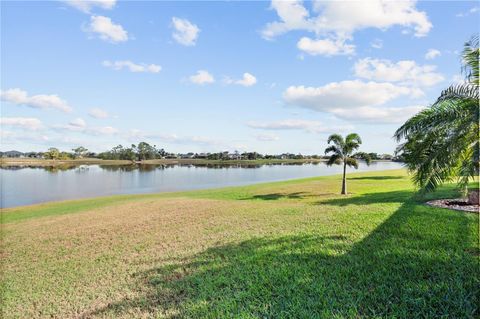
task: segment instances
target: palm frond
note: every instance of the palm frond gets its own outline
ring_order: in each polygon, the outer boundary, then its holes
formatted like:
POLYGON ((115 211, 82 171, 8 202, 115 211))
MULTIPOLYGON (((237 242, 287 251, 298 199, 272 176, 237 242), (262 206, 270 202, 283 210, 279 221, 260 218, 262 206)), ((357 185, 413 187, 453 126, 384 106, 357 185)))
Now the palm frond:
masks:
POLYGON ((464 49, 462 53, 462 61, 463 59, 462 72, 465 74, 467 81, 474 84, 478 86, 480 81, 479 74, 479 52, 480 54, 479 45, 479 33, 473 35, 471 39, 464 45, 464 49))
POLYGON ((353 142, 354 143, 361 144, 362 142, 361 138, 360 137, 357 133, 351 133, 347 135, 345 139, 345 143, 348 144, 353 142))
POLYGON ((478 116, 478 107, 477 100, 473 99, 462 99, 457 98, 453 99, 445 99, 438 101, 430 107, 416 114, 401 126, 394 134, 394 138, 399 141, 409 135, 420 131, 426 133, 431 130, 435 130, 444 126, 450 127, 454 123, 464 119, 475 120, 478 116))
POLYGON ((347 157, 345 160, 346 165, 350 167, 355 167, 353 168, 358 169, 358 163, 357 159, 356 159, 352 157, 347 157))
POLYGON ((354 159, 355 158, 364 160, 368 166, 370 165, 372 160, 371 156, 367 153, 363 152, 360 152, 353 155, 354 159))
POLYGON ((339 155, 341 155, 341 151, 338 147, 334 145, 332 145, 328 146, 325 150, 325 154, 332 153, 339 155))
POLYGON ((327 166, 338 165, 342 163, 342 157, 340 155, 336 154, 335 154, 331 156, 330 157, 327 162, 327 166))
POLYGON ((332 142, 341 149, 345 143, 343 138, 341 135, 337 134, 333 134, 328 137, 327 144, 329 144, 332 142))
POLYGON ((463 83, 459 84, 453 85, 446 89, 442 91, 439 97, 435 103, 434 102, 433 108, 437 104, 443 101, 448 100, 460 99, 461 100, 467 99, 478 100, 479 98, 479 86, 471 83, 463 83))

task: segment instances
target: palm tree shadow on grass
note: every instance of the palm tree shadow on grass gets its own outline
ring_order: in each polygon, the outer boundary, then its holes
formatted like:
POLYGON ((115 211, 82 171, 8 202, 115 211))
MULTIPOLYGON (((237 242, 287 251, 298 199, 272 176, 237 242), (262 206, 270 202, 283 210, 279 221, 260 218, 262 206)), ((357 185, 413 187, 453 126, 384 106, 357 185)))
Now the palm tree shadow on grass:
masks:
MULTIPOLYGON (((323 318, 340 317, 344 318, 375 317, 417 318, 434 317, 470 318, 480 315, 477 303, 480 297, 479 286, 480 280, 478 259, 466 251, 472 246, 468 229, 474 220, 464 215, 417 205, 412 201, 407 201, 383 223, 361 241, 352 245, 347 236, 300 235, 281 237, 274 239, 256 238, 242 242, 211 248, 187 260, 166 266, 152 269, 136 275, 139 285, 144 285, 149 292, 140 298, 112 304, 89 315, 116 316, 137 311, 157 315, 190 318, 208 317, 323 318)), ((398 196, 396 191, 391 198, 398 196)))
POLYGON ((295 192, 291 193, 279 193, 261 194, 253 195, 249 197, 243 198, 241 199, 244 200, 269 200, 290 199, 302 199, 307 196, 307 193, 303 192, 295 192))
POLYGON ((266 201, 277 200, 282 200, 286 199, 293 200, 300 200, 312 198, 316 198, 324 196, 332 196, 337 194, 327 192, 323 193, 300 192, 283 193, 277 192, 279 193, 257 194, 253 195, 244 197, 239 200, 262 200, 266 201))
POLYGON ((454 185, 447 185, 433 193, 429 193, 421 196, 413 191, 407 191, 403 190, 399 191, 393 191, 378 193, 380 192, 369 193, 358 195, 337 197, 318 201, 315 204, 322 205, 347 206, 350 205, 368 205, 388 203, 415 203, 420 204, 432 199, 447 198, 456 198, 460 196, 460 193, 456 190, 454 185))
POLYGON ((398 179, 402 179, 406 178, 402 176, 397 176, 388 175, 384 176, 374 176, 356 177, 348 177, 348 180, 373 180, 371 181, 380 180, 389 180, 398 179))

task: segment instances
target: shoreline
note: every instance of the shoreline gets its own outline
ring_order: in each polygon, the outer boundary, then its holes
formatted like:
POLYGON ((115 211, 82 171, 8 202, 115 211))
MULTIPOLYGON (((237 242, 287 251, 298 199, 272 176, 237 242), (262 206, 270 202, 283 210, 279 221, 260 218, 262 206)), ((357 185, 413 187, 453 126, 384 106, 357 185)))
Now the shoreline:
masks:
MULTIPOLYGON (((97 196, 55 200, 40 202, 24 205, 5 207, 0 207, 1 214, 11 213, 17 211, 23 211, 27 209, 37 209, 48 208, 52 206, 57 206, 83 203, 87 203, 99 201, 116 201, 133 200, 145 198, 151 198, 175 196, 176 195, 181 196, 187 194, 193 194, 197 192, 222 191, 229 189, 269 186, 270 185, 275 186, 275 184, 292 183, 305 182, 313 180, 320 180, 341 178, 341 174, 333 174, 331 175, 323 175, 308 177, 271 181, 267 181, 242 185, 226 186, 205 188, 191 189, 175 191, 167 191, 140 193, 123 193, 97 196)), ((351 172, 347 178, 366 175, 369 176, 378 176, 387 173, 396 173, 405 172, 404 168, 396 168, 392 169, 388 169, 375 171, 361 172, 351 172)), ((3 222, 2 218, 0 218, 0 224, 4 223, 3 222)))
MULTIPOLYGON (((197 159, 160 159, 139 161, 119 160, 105 160, 93 158, 80 159, 62 160, 30 159, 31 158, 0 158, 0 167, 9 167, 7 166, 18 167, 26 166, 35 167, 45 167, 68 166, 95 165, 109 165, 114 166, 137 165, 221 165, 238 165, 242 164, 249 165, 276 164, 292 164, 315 163, 323 163, 327 161, 326 159, 269 159, 247 160, 219 160, 197 159)), ((371 162, 393 162, 390 160, 374 160, 371 162)))

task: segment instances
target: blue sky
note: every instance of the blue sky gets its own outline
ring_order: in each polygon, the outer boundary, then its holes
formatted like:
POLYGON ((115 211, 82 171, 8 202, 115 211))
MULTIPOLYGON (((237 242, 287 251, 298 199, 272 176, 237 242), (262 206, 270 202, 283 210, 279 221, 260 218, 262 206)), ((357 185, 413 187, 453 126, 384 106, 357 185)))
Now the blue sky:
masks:
POLYGON ((396 128, 409 117, 434 101, 442 89, 461 79, 459 54, 465 41, 478 30, 479 6, 475 1, 384 2, 380 0, 364 2, 302 2, 298 1, 216 2, 128 2, 108 0, 84 1, 48 2, 1 1, 1 98, 2 150, 44 150, 52 146, 65 150, 82 145, 94 151, 106 150, 118 144, 128 145, 144 140, 173 152, 243 150, 271 153, 289 152, 306 154, 323 153, 328 134, 358 132, 364 140, 362 150, 391 154, 397 145, 391 137, 396 128))

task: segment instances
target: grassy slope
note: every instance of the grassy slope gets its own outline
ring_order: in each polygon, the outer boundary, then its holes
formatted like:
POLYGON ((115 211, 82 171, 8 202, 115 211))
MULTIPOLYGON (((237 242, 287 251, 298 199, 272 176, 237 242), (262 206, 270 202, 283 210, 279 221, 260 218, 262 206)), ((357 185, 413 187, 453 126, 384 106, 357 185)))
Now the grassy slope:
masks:
MULTIPOLYGON (((2 232, 2 304, 5 318, 46 317, 201 317, 284 318, 435 317, 467 318, 479 316, 480 285, 478 215, 428 207, 413 199, 410 183, 403 170, 351 174, 349 189, 354 193, 346 197, 337 196, 340 181, 338 176, 211 190, 155 195, 125 196, 47 204, 3 211, 2 232)), ((457 196, 452 187, 446 187, 432 197, 457 196)))

